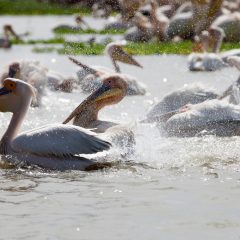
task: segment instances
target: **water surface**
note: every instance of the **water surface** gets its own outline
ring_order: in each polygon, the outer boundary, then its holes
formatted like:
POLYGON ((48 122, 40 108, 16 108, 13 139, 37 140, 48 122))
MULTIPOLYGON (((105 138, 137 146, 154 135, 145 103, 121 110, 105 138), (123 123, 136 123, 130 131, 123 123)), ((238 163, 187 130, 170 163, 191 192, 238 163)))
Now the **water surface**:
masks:
MULTIPOLYGON (((90 172, 71 171, 67 172, 47 172, 39 169, 0 169, 0 204, 1 208, 0 229, 0 239, 86 239, 90 240, 101 239, 107 240, 124 239, 216 239, 220 240, 240 238, 240 221, 239 217, 240 181, 239 173, 240 167, 240 137, 222 138, 211 136, 183 139, 162 137, 155 126, 141 125, 136 121, 142 119, 155 102, 162 98, 168 92, 188 84, 199 83, 208 88, 215 88, 219 93, 223 90, 234 80, 239 76, 237 70, 229 68, 215 73, 191 73, 187 70, 186 57, 178 56, 147 56, 136 58, 144 66, 144 70, 129 66, 121 65, 123 71, 134 75, 147 85, 148 94, 143 97, 127 97, 120 104, 106 108, 100 114, 100 118, 132 124, 135 128, 136 142, 136 153, 131 157, 124 159, 113 168, 104 171, 90 172)), ((23 130, 29 129, 46 124, 63 121, 85 96, 78 90, 71 94, 47 92, 43 100, 43 106, 38 109, 30 109, 29 113, 23 126, 23 130)), ((66 75, 74 75, 77 69, 66 57, 53 54, 34 54, 29 47, 14 46, 13 50, 7 51, 0 50, 1 57, 0 62, 1 68, 8 62, 22 58, 37 58, 45 65, 66 75)), ((87 64, 111 66, 110 60, 106 57, 101 56, 93 57, 79 56, 78 58, 87 64)), ((3 134, 10 118, 10 114, 0 114, 0 134, 3 134)), ((112 159, 117 162, 119 160, 115 154, 112 159)))

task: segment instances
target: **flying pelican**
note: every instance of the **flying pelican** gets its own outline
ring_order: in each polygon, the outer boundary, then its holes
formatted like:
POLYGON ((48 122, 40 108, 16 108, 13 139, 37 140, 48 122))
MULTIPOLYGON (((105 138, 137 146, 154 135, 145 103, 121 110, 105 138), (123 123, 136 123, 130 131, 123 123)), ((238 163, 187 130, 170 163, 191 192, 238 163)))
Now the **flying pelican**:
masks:
POLYGON ((73 120, 74 125, 82 127, 87 128, 97 133, 101 133, 101 137, 114 144, 123 147, 127 147, 127 151, 129 151, 129 148, 135 143, 134 139, 134 135, 132 131, 128 126, 119 124, 114 122, 104 121, 98 119, 98 114, 100 110, 106 106, 119 103, 127 94, 127 83, 118 75, 112 75, 112 76, 105 78, 100 88, 99 88, 94 92, 75 109, 63 123, 65 124, 73 120))
MULTIPOLYGON (((124 51, 121 46, 115 43, 111 43, 107 45, 105 50, 110 57, 116 72, 127 82, 128 86, 127 95, 143 95, 147 92, 144 84, 136 80, 136 78, 130 75, 120 73, 120 68, 116 61, 118 61, 139 67, 142 67, 135 59, 124 51)), ((84 92, 89 93, 95 90, 102 85, 102 78, 116 73, 109 69, 101 67, 90 67, 81 63, 74 58, 68 58, 83 69, 77 72, 78 79, 82 89, 84 92)))
POLYGON ((6 69, 2 74, 0 78, 0 80, 1 84, 4 80, 4 79, 8 77, 12 78, 23 79, 28 83, 32 85, 37 91, 36 98, 34 102, 33 100, 32 106, 40 106, 41 104, 41 99, 45 89, 45 87, 47 83, 47 71, 38 61, 28 60, 20 60, 22 61, 13 62, 8 65, 6 69))
POLYGON ((0 38, 0 48, 10 48, 12 44, 11 43, 10 38, 12 35, 15 39, 19 40, 20 39, 18 35, 16 34, 11 25, 4 25, 3 28, 3 33, 4 37, 2 38, 0 38))
POLYGON ((0 89, 0 111, 13 113, 12 118, 8 127, 0 142, 0 154, 4 155, 4 159, 14 164, 19 163, 34 165, 49 169, 60 170, 66 170, 71 169, 84 170, 88 167, 94 164, 94 161, 78 156, 81 154, 92 154, 109 149, 110 145, 109 143, 100 139, 89 131, 77 126, 69 126, 61 124, 54 124, 35 129, 19 134, 19 131, 32 99, 34 92, 33 87, 29 84, 20 80, 8 78, 3 81, 3 88, 0 89))

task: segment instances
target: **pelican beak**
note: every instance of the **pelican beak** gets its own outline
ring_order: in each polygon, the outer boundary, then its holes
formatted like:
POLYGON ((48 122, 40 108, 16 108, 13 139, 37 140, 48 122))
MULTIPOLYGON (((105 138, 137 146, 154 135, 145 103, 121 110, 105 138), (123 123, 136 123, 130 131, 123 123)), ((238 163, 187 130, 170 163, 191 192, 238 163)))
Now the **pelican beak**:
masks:
POLYGON ((0 89, 0 96, 3 95, 4 95, 8 94, 12 92, 12 90, 10 90, 5 87, 1 88, 0 89))
POLYGON ((111 97, 118 95, 122 91, 118 88, 112 88, 109 86, 105 84, 104 83, 101 87, 89 96, 88 100, 92 102, 97 102, 108 98, 111 97))
POLYGON ((99 89, 94 92, 85 100, 75 109, 63 123, 64 124, 68 123, 70 121, 74 118, 81 113, 82 110, 87 106, 92 103, 98 102, 98 101, 106 99, 110 97, 115 96, 120 93, 121 93, 121 90, 118 88, 112 88, 109 86, 105 84, 103 84, 99 89))
POLYGON ((112 56, 114 60, 122 62, 128 64, 133 65, 138 67, 143 68, 141 64, 134 59, 131 55, 124 51, 122 47, 118 46, 113 50, 112 55, 112 56))

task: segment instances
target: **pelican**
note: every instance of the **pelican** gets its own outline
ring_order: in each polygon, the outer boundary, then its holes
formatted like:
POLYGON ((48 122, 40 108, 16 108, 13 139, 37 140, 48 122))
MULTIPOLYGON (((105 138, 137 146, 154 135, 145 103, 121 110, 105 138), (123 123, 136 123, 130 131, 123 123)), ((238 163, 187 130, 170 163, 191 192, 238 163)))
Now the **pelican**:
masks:
POLYGON ((124 36, 125 40, 133 42, 147 42, 151 40, 153 38, 154 34, 154 29, 152 25, 149 21, 147 17, 143 16, 142 13, 138 12, 137 12, 134 17, 132 21, 134 25, 133 27, 129 28, 126 32, 124 36))
POLYGON ((4 37, 2 38, 0 38, 0 48, 10 48, 12 44, 11 43, 10 38, 12 35, 15 39, 19 40, 19 36, 16 34, 11 25, 4 25, 3 27, 3 31, 4 37))
POLYGON ((60 91, 69 93, 73 91, 74 85, 76 83, 76 79, 75 79, 71 77, 67 78, 63 76, 63 75, 58 72, 50 70, 48 70, 47 73, 47 81, 48 85, 51 90, 60 91))
POLYGON ((194 53, 189 56, 189 69, 192 71, 213 71, 221 69, 229 66, 227 59, 232 56, 240 56, 240 50, 238 49, 234 49, 227 51, 220 52, 220 50, 224 37, 226 36, 224 32, 221 28, 217 27, 212 27, 207 31, 203 31, 201 35, 200 36, 201 42, 203 49, 206 52, 202 53, 194 53), (208 52, 210 48, 211 53, 208 53, 208 52))
MULTIPOLYGON (((223 0, 211 0, 208 2, 205 0, 192 0, 192 7, 191 11, 177 11, 175 15, 170 19, 170 22, 166 30, 166 35, 171 39, 177 36, 181 37, 183 39, 192 39, 196 33, 198 35, 200 32, 207 29, 219 14, 223 0)), ((189 9, 189 5, 188 7, 187 9, 189 9)))
MULTIPOLYGON (((191 85, 172 92, 164 97, 164 98, 151 109, 147 115, 147 119, 142 122, 157 122, 167 118, 176 114, 182 111, 183 107, 189 104, 193 104, 192 105, 201 103, 210 100, 216 99, 221 100, 229 96, 229 103, 236 104, 240 104, 240 96, 239 89, 240 83, 240 78, 231 84, 226 90, 219 94, 215 91, 210 89, 206 89, 199 85, 191 85)), ((239 62, 237 63, 236 57, 229 58, 229 62, 236 66, 239 62)))
POLYGON ((73 124, 77 126, 83 127, 100 134, 99 136, 116 145, 122 147, 127 147, 127 152, 129 149, 135 143, 134 139, 134 135, 132 131, 128 126, 120 124, 114 122, 104 121, 98 119, 98 114, 100 110, 106 106, 119 103, 127 94, 127 83, 118 75, 113 75, 108 77, 103 81, 102 85, 77 107, 69 116, 63 123, 65 124, 73 120, 73 124))
POLYGON ((204 51, 204 53, 193 53, 189 55, 188 60, 188 67, 190 71, 216 71, 228 66, 228 64, 224 60, 225 58, 219 53, 223 38, 225 37, 224 33, 221 29, 217 28, 210 28, 209 31, 203 31, 200 36, 200 40, 204 51), (209 54, 209 47, 211 51, 209 54))
POLYGON ((20 129, 34 94, 34 89, 30 84, 13 78, 6 78, 3 83, 3 88, 0 89, 0 112, 11 112, 13 115, 8 127, 0 142, 0 154, 4 156, 4 159, 14 164, 21 163, 40 166, 39 167, 56 170, 67 170, 71 169, 84 170, 95 163, 93 161, 78 155, 83 154, 92 154, 109 149, 110 145, 109 143, 100 139, 95 135, 89 131, 80 127, 74 126, 69 126, 61 124, 54 124, 35 129, 19 134, 20 129))
POLYGON ((75 18, 75 22, 77 25, 75 26, 64 24, 58 26, 53 28, 53 31, 70 31, 68 30, 72 31, 76 31, 81 30, 84 28, 82 27, 89 28, 90 28, 88 24, 83 18, 81 15, 76 15, 75 18))
POLYGON ((40 106, 41 104, 41 99, 45 89, 45 87, 47 83, 47 74, 46 76, 47 71, 38 61, 28 60, 20 60, 22 61, 13 62, 8 65, 6 70, 3 72, 1 77, 0 78, 0 82, 3 82, 5 78, 10 77, 12 78, 23 79, 34 87, 37 91, 36 98, 34 102, 33 101, 32 106, 40 106))
POLYGON ((168 119, 165 119, 165 122, 162 122, 159 126, 162 133, 167 136, 188 137, 200 136, 204 134, 212 134, 218 136, 240 136, 240 106, 227 103, 227 102, 214 99, 197 104, 193 105, 188 105, 181 111, 176 114, 170 115, 168 119))
POLYGON ((212 25, 214 27, 219 27, 223 29, 225 33, 226 37, 225 40, 228 42, 239 42, 240 40, 240 13, 238 12, 234 12, 234 13, 222 15, 215 20, 212 25))
POLYGON ((164 98, 151 109, 147 115, 147 120, 144 121, 147 122, 154 122, 158 120, 159 116, 164 116, 165 114, 173 112, 188 104, 195 104, 203 102, 209 99, 215 99, 219 97, 219 96, 216 92, 212 90, 208 90, 199 85, 192 85, 190 86, 184 87, 172 92, 164 97, 164 98))
MULTIPOLYGON (((127 82, 128 86, 127 95, 143 95, 147 92, 144 84, 136 80, 136 78, 131 76, 132 75, 124 74, 120 73, 120 68, 117 62, 118 61, 139 67, 142 67, 134 58, 125 52, 119 44, 111 43, 107 45, 105 51, 110 57, 116 72, 127 82)), ((97 88, 101 86, 103 78, 112 74, 116 74, 111 70, 106 68, 100 67, 90 67, 81 63, 73 58, 68 58, 76 64, 80 66, 83 70, 77 72, 79 83, 83 91, 87 93, 94 91, 97 88)))

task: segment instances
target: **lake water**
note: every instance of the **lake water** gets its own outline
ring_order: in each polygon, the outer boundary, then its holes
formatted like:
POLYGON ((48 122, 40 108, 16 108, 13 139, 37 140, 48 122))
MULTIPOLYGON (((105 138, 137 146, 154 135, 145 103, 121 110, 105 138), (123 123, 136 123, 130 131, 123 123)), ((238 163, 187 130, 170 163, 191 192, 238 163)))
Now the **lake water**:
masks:
MULTIPOLYGON (((240 195, 240 141, 240 137, 220 138, 212 136, 182 139, 178 138, 162 138, 155 126, 141 125, 136 122, 143 119, 147 112, 155 102, 171 91, 187 84, 200 83, 209 88, 214 88, 220 92, 239 76, 238 71, 232 68, 213 73, 190 73, 187 69, 186 57, 178 56, 148 56, 136 58, 145 68, 141 69, 121 64, 122 71, 133 75, 146 84, 148 92, 146 96, 126 97, 120 104, 106 108, 100 113, 100 118, 135 125, 136 151, 134 155, 118 164, 113 168, 102 171, 90 172, 71 171, 67 172, 47 172, 42 170, 24 169, 0 169, 0 239, 49 239, 53 240, 68 239, 95 240, 162 239, 167 240, 184 239, 215 239, 219 240, 232 239, 240 239, 240 216, 238 211, 240 195)), ((50 123, 62 122, 86 95, 77 90, 70 94, 47 92, 41 108, 30 110, 23 127, 24 130, 50 123)), ((66 57, 53 54, 33 54, 30 47, 14 46, 12 50, 6 51, 0 50, 1 56, 0 60, 1 68, 8 62, 22 58, 36 58, 51 69, 59 71, 66 75, 74 75, 77 69, 66 57)), ((88 64, 111 66, 110 59, 102 56, 92 57, 80 56, 77 58, 88 64)), ((11 115, 0 113, 0 135, 4 132, 11 115)))

